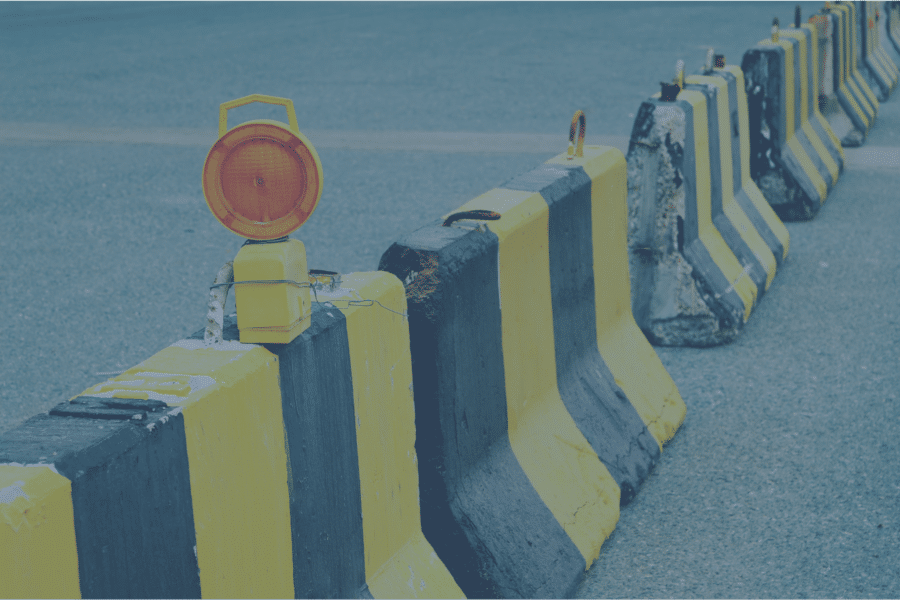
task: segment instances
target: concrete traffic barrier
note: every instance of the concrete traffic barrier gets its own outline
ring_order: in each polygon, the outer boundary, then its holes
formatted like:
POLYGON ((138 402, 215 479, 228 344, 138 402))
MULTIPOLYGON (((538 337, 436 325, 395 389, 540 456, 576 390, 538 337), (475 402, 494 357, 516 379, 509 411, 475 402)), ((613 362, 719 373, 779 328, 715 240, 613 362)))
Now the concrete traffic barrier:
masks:
POLYGON ((820 174, 830 193, 843 170, 844 154, 840 142, 825 118, 819 110, 815 92, 818 88, 817 72, 818 54, 818 39, 817 28, 809 23, 801 23, 798 14, 797 27, 778 30, 780 38, 790 42, 793 48, 795 82, 794 95, 794 118, 798 128, 804 135, 802 139, 808 140, 807 152, 817 166, 820 174))
POLYGON ((750 159, 749 124, 747 98, 743 73, 737 65, 725 65, 725 58, 722 57, 721 65, 716 67, 714 75, 724 78, 728 84, 728 105, 730 113, 730 125, 733 190, 734 197, 772 253, 779 267, 786 258, 790 243, 788 231, 750 176, 750 159))
POLYGON ((814 148, 815 153, 827 170, 827 175, 820 171, 826 181, 830 180, 833 187, 843 169, 845 158, 841 142, 820 109, 820 103, 817 90, 821 89, 819 66, 819 50, 824 45, 819 42, 818 27, 811 22, 801 24, 798 14, 797 27, 781 30, 781 35, 788 39, 796 40, 794 57, 795 61, 795 73, 800 73, 795 90, 795 99, 800 98, 796 105, 795 116, 814 148))
POLYGON ((138 365, 0 436, 0 498, 2 551, 13 554, 0 562, 0 595, 28 597, 43 589, 68 597, 411 597, 461 596, 461 592, 420 533, 409 355, 403 286, 392 275, 375 273, 346 276, 339 289, 322 291, 330 301, 312 303, 309 328, 288 344, 240 344, 235 320, 226 321, 223 342, 205 343, 202 332, 165 349, 138 365), (26 567, 21 561, 42 556, 26 567))
POLYGON ((561 156, 465 204, 454 214, 401 238, 386 251, 379 266, 405 281, 409 306, 424 533, 467 595, 514 597, 570 596, 617 522, 620 503, 629 499, 657 460, 662 442, 670 438, 684 417, 684 403, 650 347, 623 312, 628 310, 624 247, 606 257, 611 242, 601 237, 619 226, 618 241, 624 240, 624 166, 620 151, 607 148, 583 148, 583 156, 561 156), (617 272, 608 291, 595 278, 609 269, 617 272), (604 353, 620 354, 607 365, 604 353), (598 255, 613 264, 598 264, 598 255))
POLYGON ((759 291, 749 273, 753 266, 740 263, 713 222, 711 178, 720 176, 710 171, 710 140, 706 98, 701 91, 683 89, 677 84, 664 85, 664 96, 658 93, 642 103, 637 113, 627 156, 628 175, 629 234, 628 239, 633 313, 637 323, 653 344, 707 346, 730 342, 741 331, 755 304, 759 291))
POLYGON ((823 11, 831 15, 833 26, 833 46, 834 92, 840 106, 855 128, 855 133, 841 136, 841 144, 848 146, 858 146, 865 140, 877 115, 879 105, 876 97, 858 71, 856 26, 851 16, 851 8, 843 4, 827 2, 823 11))
POLYGON ((884 27, 887 38, 893 46, 896 52, 900 55, 900 1, 896 0, 892 0, 884 3, 884 8, 885 12, 884 19, 884 27))
POLYGON ((743 57, 741 68, 746 78, 751 158, 751 176, 775 211, 783 220, 800 220, 812 218, 818 211, 838 178, 844 160, 838 143, 827 124, 814 117, 815 77, 809 75, 816 70, 810 60, 814 57, 816 29, 810 26, 791 30, 779 30, 775 24, 772 36, 746 51, 743 57))
POLYGON ((706 99, 707 124, 709 135, 710 185, 710 205, 713 224, 754 283, 758 292, 757 303, 774 278, 777 266, 776 258, 734 196, 731 115, 727 80, 711 68, 702 75, 692 75, 685 78, 685 89, 700 91, 706 99))
POLYGON ((879 101, 885 102, 898 84, 898 68, 886 54, 882 46, 877 25, 877 20, 880 16, 876 2, 867 2, 854 2, 851 6, 852 10, 857 13, 860 32, 861 59, 860 65, 879 101))

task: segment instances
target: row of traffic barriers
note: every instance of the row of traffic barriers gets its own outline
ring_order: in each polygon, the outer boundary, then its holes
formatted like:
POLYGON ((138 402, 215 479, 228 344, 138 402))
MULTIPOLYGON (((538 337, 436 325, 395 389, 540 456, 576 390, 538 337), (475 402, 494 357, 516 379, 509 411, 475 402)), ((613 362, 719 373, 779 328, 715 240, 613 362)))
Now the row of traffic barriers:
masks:
POLYGON ((820 68, 822 75, 818 91, 820 107, 844 146, 853 147, 863 144, 878 113, 879 103, 887 100, 897 87, 900 72, 882 44, 882 30, 890 41, 896 44, 893 37, 891 22, 897 23, 898 8, 895 2, 885 2, 883 7, 887 14, 883 13, 877 2, 826 2, 825 7, 810 19, 819 33, 821 56, 820 68))
POLYGON ((815 216, 838 181, 846 161, 840 140, 819 108, 830 100, 820 96, 820 56, 833 58, 832 103, 852 125, 844 136, 862 141, 876 119, 879 102, 859 70, 858 43, 866 50, 860 55, 885 75, 883 93, 894 90, 897 69, 879 43, 875 23, 875 8, 868 3, 831 3, 803 24, 798 6, 793 28, 780 28, 776 19, 770 37, 744 52, 740 68, 726 65, 725 57, 709 52, 706 65, 697 75, 684 77, 682 62, 672 83, 662 83, 662 91, 644 102, 637 114, 628 151, 629 248, 633 314, 641 328, 653 344, 708 346, 730 341, 738 335, 788 253, 789 239, 782 220, 807 220, 815 216), (824 47, 819 44, 820 30, 827 35, 824 47))
MULTIPOLYGON (((257 95, 222 104, 219 140, 208 156, 203 185, 211 210, 224 225, 250 239, 212 285, 208 328, 0 436, 0 597, 559 597, 572 595, 618 521, 619 511, 637 492, 686 416, 685 402, 649 343, 706 346, 735 339, 787 256, 790 238, 780 218, 814 217, 844 168, 841 143, 820 111, 820 23, 797 20, 746 52, 739 68, 711 52, 699 74, 679 75, 638 109, 627 156, 612 148, 583 145, 585 116, 577 111, 569 131, 570 149, 395 242, 382 256, 378 272, 343 274, 307 270, 303 243, 285 237, 303 223, 318 203, 323 173, 314 149, 299 131, 290 101, 257 95), (227 109, 257 100, 286 107, 289 126, 263 121, 227 127, 227 109), (235 288, 236 318, 223 316, 224 295, 235 288)), ((870 8, 830 3, 825 10, 834 52, 834 91, 871 127, 878 105, 860 84, 853 40, 870 8)), ((897 10, 887 6, 889 36, 897 10)))
POLYGON ((900 71, 890 58, 881 42, 879 22, 881 18, 881 13, 874 2, 857 1, 861 34, 862 63, 868 72, 868 79, 876 84, 879 101, 886 101, 897 86, 900 75, 900 71))
POLYGON ((619 506, 629 501, 659 458, 662 444, 672 437, 685 417, 685 406, 676 387, 631 317, 626 246, 626 163, 620 150, 602 147, 580 147, 464 204, 459 210, 398 240, 382 257, 379 268, 393 273, 407 285, 420 465, 423 530, 466 594, 479 597, 556 597, 570 595, 617 523, 619 506))

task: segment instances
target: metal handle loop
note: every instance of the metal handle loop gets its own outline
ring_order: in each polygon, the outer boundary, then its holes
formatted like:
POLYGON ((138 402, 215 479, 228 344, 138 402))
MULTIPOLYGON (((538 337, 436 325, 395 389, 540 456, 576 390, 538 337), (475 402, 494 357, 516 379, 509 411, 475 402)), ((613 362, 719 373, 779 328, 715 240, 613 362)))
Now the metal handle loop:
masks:
POLYGON ((293 103, 290 99, 258 94, 254 94, 247 96, 220 104, 219 125, 219 137, 224 136, 228 129, 227 124, 227 111, 233 108, 246 105, 255 102, 265 103, 285 107, 287 114, 289 129, 294 133, 300 135, 299 128, 293 103))
POLYGON ((577 110, 574 114, 570 127, 568 148, 567 153, 567 160, 571 160, 575 157, 583 157, 583 149, 586 124, 586 119, 583 111, 577 110), (578 133, 577 148, 575 144, 575 139, 576 125, 578 128, 578 133))
POLYGON ((460 220, 497 220, 501 218, 501 214, 494 211, 478 209, 472 210, 459 212, 449 215, 442 224, 442 226, 447 227, 453 223, 460 220))

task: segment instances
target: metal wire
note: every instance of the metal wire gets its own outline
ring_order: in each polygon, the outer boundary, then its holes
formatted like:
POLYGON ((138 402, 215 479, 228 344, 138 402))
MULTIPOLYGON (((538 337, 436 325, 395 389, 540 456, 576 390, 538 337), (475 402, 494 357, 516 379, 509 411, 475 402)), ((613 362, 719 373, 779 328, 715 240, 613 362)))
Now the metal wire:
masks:
POLYGON ((342 307, 334 304, 334 301, 323 302, 322 304, 341 310, 346 310, 355 306, 371 306, 375 304, 390 312, 408 319, 408 312, 399 312, 385 306, 377 300, 371 299, 366 299, 364 300, 338 300, 338 302, 347 302, 347 306, 342 307))
POLYGON ((220 287, 250 284, 288 284, 297 286, 301 288, 311 288, 314 298, 317 303, 332 307, 339 310, 346 310, 352 307, 361 306, 372 306, 376 304, 389 312, 408 318, 408 312, 400 312, 387 307, 378 301, 373 299, 351 300, 337 300, 337 302, 347 302, 347 306, 338 306, 334 304, 335 300, 323 301, 318 300, 317 290, 324 288, 327 284, 312 284, 308 282, 299 282, 291 280, 246 280, 244 281, 215 284, 209 287, 213 289, 220 287))

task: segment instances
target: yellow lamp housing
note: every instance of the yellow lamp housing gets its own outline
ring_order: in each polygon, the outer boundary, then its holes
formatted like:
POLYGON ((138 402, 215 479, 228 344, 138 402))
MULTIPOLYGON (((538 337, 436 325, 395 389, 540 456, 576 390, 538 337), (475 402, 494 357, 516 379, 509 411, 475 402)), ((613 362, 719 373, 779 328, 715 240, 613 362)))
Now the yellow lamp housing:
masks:
POLYGON ((310 142, 299 130, 292 102, 288 99, 255 94, 220 105, 219 138, 208 153, 203 172, 203 189, 210 211, 224 226, 249 240, 240 250, 234 262, 234 283, 240 341, 244 343, 289 343, 310 325, 311 306, 305 247, 301 241, 286 238, 307 220, 317 205, 322 190, 322 168, 318 155, 310 142), (254 102, 285 106, 289 124, 269 120, 250 121, 228 130, 227 110, 254 102))
POLYGON ((241 248, 234 262, 235 299, 241 343, 289 343, 309 327, 311 320, 311 301, 305 247, 300 240, 288 239, 281 243, 248 243, 241 248))

